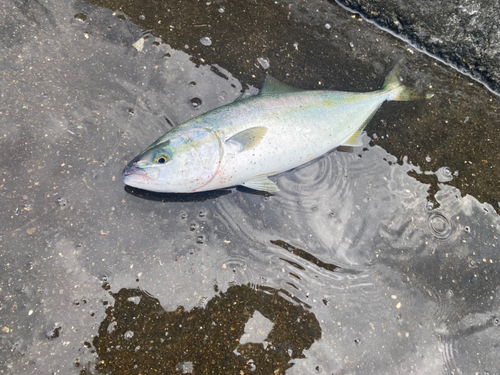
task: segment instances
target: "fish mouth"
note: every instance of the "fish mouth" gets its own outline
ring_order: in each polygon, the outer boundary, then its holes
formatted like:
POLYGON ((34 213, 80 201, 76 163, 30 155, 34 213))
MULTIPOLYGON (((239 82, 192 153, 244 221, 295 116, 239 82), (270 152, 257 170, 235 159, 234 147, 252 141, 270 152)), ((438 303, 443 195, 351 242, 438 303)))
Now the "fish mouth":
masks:
POLYGON ((122 177, 127 177, 141 172, 138 172, 142 169, 135 167, 127 166, 123 169, 122 173, 122 177))
POLYGON ((130 163, 123 169, 122 174, 123 177, 126 177, 134 175, 142 175, 147 176, 147 172, 142 168, 137 167, 137 162, 133 162, 131 163, 130 163))
POLYGON ((143 188, 147 185, 153 184, 157 182, 159 176, 159 172, 156 168, 148 169, 137 167, 136 163, 131 163, 124 168, 122 172, 122 177, 123 181, 126 185, 134 187, 143 188))

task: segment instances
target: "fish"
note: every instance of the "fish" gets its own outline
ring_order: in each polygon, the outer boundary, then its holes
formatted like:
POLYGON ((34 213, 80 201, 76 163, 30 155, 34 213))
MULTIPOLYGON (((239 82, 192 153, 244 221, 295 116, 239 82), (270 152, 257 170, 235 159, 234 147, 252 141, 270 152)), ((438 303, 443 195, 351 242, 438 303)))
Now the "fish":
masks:
POLYGON ((158 193, 193 193, 239 186, 270 193, 280 192, 279 187, 270 177, 303 165, 340 146, 356 147, 362 145, 361 135, 368 123, 385 101, 402 101, 429 98, 432 94, 420 94, 403 84, 400 77, 400 68, 398 64, 388 75, 380 89, 369 92, 351 92, 324 90, 301 90, 286 85, 268 75, 259 94, 240 98, 231 103, 209 111, 174 128, 159 138, 126 165, 122 173, 124 185, 158 193))

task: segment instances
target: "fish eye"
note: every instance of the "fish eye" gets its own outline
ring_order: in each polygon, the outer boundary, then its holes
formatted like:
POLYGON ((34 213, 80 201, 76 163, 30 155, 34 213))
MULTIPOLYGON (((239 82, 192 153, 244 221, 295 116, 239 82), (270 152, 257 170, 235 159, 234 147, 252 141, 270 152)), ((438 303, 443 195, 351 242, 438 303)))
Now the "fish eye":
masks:
POLYGON ((167 163, 170 159, 170 156, 166 154, 160 154, 154 158, 154 162, 158 164, 163 164, 167 163))

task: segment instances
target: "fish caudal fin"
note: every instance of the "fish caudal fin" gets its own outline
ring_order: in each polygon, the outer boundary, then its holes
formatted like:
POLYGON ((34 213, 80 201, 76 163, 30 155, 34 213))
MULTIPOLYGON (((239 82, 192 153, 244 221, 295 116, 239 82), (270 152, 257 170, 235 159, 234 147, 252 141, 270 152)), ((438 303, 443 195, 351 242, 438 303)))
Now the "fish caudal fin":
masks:
POLYGON ((392 92, 395 94, 388 100, 403 101, 416 100, 427 99, 432 98, 434 94, 429 92, 425 93, 418 93, 413 89, 406 86, 402 83, 400 73, 400 64, 398 63, 392 70, 387 77, 380 91, 388 92, 392 92))

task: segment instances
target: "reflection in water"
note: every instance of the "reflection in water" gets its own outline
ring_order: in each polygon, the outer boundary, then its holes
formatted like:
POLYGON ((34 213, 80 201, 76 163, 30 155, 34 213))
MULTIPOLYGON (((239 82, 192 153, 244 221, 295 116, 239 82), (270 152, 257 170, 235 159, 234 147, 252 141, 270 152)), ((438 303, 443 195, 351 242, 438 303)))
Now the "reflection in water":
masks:
MULTIPOLYGON (((454 164, 419 181, 407 174, 417 168, 365 140, 365 146, 348 153, 333 152, 295 170, 273 177, 283 189, 275 195, 256 195, 242 188, 196 196, 150 195, 137 191, 142 200, 124 190, 119 175, 126 162, 158 136, 193 116, 230 102, 240 94, 241 84, 224 68, 193 64, 188 55, 137 29, 122 16, 102 8, 74 10, 67 1, 62 8, 46 2, 57 15, 58 29, 32 35, 33 28, 18 31, 19 48, 6 49, 2 62, 5 76, 3 111, 7 136, 2 147, 2 216, 0 240, 2 343, 0 373, 31 374, 73 373, 99 365, 102 373, 151 372, 169 367, 163 373, 221 371, 211 361, 250 373, 255 366, 268 374, 278 369, 289 374, 434 374, 499 372, 500 263, 498 254, 500 221, 493 208, 447 185, 454 164), (265 337, 255 343, 244 336, 253 321, 266 323, 265 337), (115 303, 100 285, 105 279, 112 290, 115 303), (90 343, 102 321, 94 352, 90 343), (88 16, 84 23, 72 17, 82 11, 88 16), (429 185, 437 203, 428 205, 429 185), (199 98, 203 104, 194 109, 191 99, 199 98), (141 39, 142 52, 132 46, 141 39)), ((426 123, 438 128, 425 111, 415 112, 411 104, 403 114, 398 106, 382 109, 377 119, 393 116, 386 129, 393 143, 393 131, 410 132, 426 123)), ((373 65, 385 66, 372 52, 349 68, 349 87, 372 84, 373 65)), ((311 88, 319 75, 327 77, 342 71, 338 60, 327 70, 308 69, 297 59, 289 78, 311 88)), ((344 44, 341 32, 356 33, 364 26, 348 16, 335 33, 344 44)), ((464 88, 460 103, 446 92, 439 95, 443 107, 456 107, 470 98, 464 88)), ((234 60, 252 66, 256 61, 240 57, 241 39, 234 39, 234 60)), ((305 41, 292 48, 292 40, 281 40, 296 56, 304 56, 305 41)), ((381 54, 398 48, 377 33, 381 54)), ((429 62, 415 54, 409 62, 408 71, 429 62)), ((208 29, 192 28, 192 19, 186 19, 198 42, 208 29)), ((319 69, 317 58, 330 62, 331 53, 310 60, 319 69)), ((180 38, 181 31, 168 32, 171 38, 180 38)), ((13 19, 26 17, 20 12, 12 12, 13 19)), ((415 147, 423 156, 433 151, 415 147)), ((223 44, 210 34, 213 43, 211 47, 223 44)), ((236 19, 231 8, 223 16, 236 19)), ((441 70, 440 85, 448 79, 441 70)), ((40 15, 41 24, 48 22, 45 14, 40 15)), ((271 67, 289 66, 271 61, 271 67)), ((430 104, 438 117, 444 115, 430 104)), ((323 85, 336 88, 337 82, 323 85)))
POLYGON ((275 241, 269 241, 273 244, 281 247, 293 254, 294 254, 308 261, 313 264, 330 271, 333 271, 339 267, 337 265, 325 263, 303 250, 292 246, 281 240, 277 240, 275 241))
MULTIPOLYGON (((313 343, 321 338, 321 328, 316 317, 285 291, 259 286, 253 287, 243 285, 232 287, 208 301, 204 307, 196 307, 187 312, 181 305, 174 311, 164 311, 158 299, 139 289, 122 289, 117 293, 111 293, 115 300, 114 305, 107 308, 106 317, 100 324, 99 335, 95 337, 93 343, 101 360, 97 368, 104 373, 134 374, 159 373, 232 374, 252 373, 259 374, 282 374, 293 365, 289 360, 304 357, 304 351, 310 348, 313 343), (249 336, 246 326, 254 316, 262 316, 272 323, 272 329, 265 330, 259 341, 249 336)), ((258 332, 262 327, 253 327, 258 332)))
POLYGON ((302 167, 296 168, 292 174, 285 174, 281 175, 280 182, 284 192, 279 195, 283 198, 281 203, 291 208, 298 207, 296 203, 314 210, 317 208, 317 196, 328 196, 326 197, 337 196, 342 199, 342 195, 349 191, 349 186, 350 182, 346 176, 345 165, 345 160, 350 156, 348 153, 336 152, 334 158, 325 155, 302 167))

